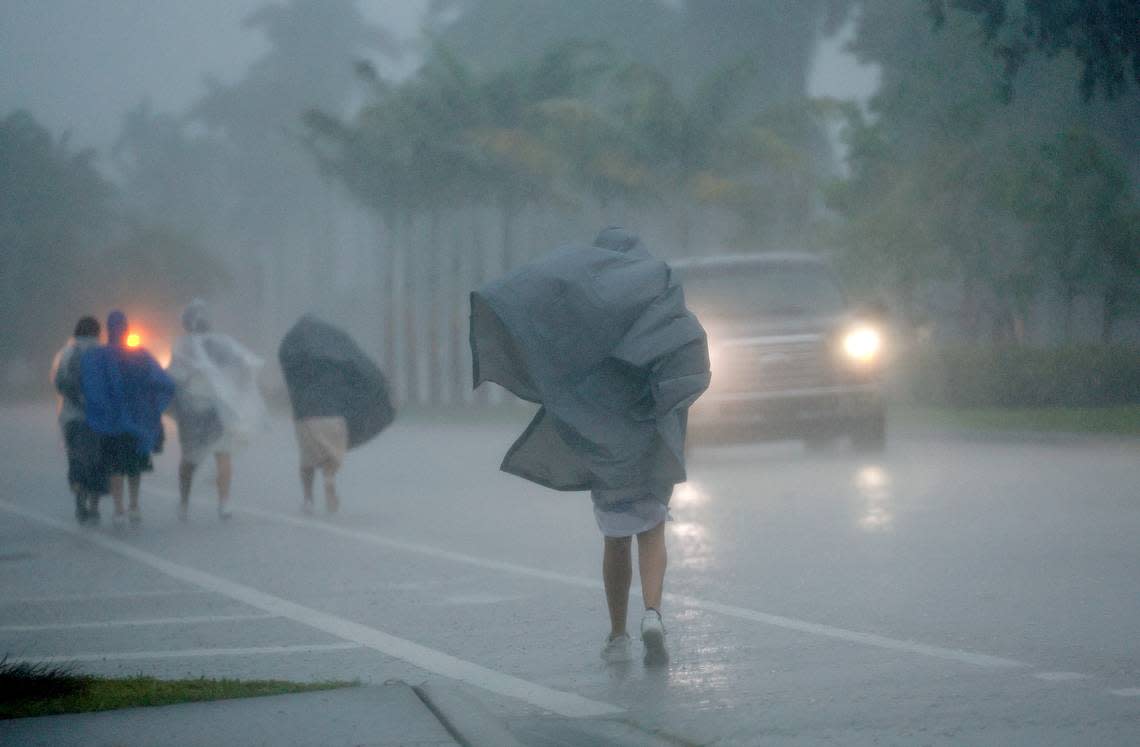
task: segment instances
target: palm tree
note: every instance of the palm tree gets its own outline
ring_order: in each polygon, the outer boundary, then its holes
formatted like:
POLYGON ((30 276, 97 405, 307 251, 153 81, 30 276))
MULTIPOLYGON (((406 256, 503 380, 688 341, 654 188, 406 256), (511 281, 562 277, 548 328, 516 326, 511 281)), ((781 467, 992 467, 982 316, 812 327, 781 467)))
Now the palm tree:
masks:
POLYGON ((685 96, 677 91, 672 81, 657 71, 640 64, 631 64, 619 73, 618 80, 625 92, 624 103, 619 109, 621 120, 633 139, 637 159, 652 173, 662 199, 675 205, 681 247, 690 248, 692 223, 691 206, 693 199, 708 194, 710 179, 724 180, 735 175, 724 170, 725 164, 731 164, 732 170, 739 173, 744 165, 734 158, 726 158, 726 152, 735 128, 739 127, 738 112, 744 88, 755 74, 755 63, 746 60, 719 68, 701 80, 690 95, 685 96))

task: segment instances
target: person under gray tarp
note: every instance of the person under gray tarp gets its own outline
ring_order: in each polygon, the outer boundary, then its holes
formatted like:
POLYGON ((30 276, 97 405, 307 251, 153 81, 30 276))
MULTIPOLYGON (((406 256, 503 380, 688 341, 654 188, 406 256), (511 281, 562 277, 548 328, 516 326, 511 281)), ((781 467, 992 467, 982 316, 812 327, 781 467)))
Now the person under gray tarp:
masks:
POLYGON ((663 529, 674 484, 685 481, 684 448, 688 408, 709 385, 710 374, 706 333, 696 318, 685 306, 683 292, 667 264, 652 257, 636 236, 618 227, 602 231, 591 247, 567 246, 522 266, 471 294, 471 341, 475 387, 486 381, 500 384, 520 398, 541 405, 532 422, 508 450, 500 469, 559 491, 591 491, 596 520, 604 536, 603 573, 612 627, 601 656, 609 662, 630 658, 626 619, 631 578, 631 537, 636 536, 645 609, 641 630, 647 664, 666 661, 660 606, 666 561, 663 529))
POLYGON ((347 451, 372 439, 394 421, 395 411, 391 403, 387 382, 380 369, 344 331, 307 313, 289 331, 281 342, 278 353, 293 412, 301 462, 300 470, 304 499, 301 509, 307 513, 313 512, 313 483, 317 468, 323 473, 327 511, 335 513, 339 504, 334 477, 347 451))

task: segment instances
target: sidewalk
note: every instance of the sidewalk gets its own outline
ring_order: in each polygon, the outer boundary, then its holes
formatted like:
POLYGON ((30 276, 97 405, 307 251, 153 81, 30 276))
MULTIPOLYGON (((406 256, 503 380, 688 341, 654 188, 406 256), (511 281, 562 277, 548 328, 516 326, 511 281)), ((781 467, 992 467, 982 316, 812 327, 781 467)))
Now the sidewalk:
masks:
POLYGON ((380 685, 296 694, 182 704, 167 706, 0 721, 0 744, 102 747, 134 747, 166 745, 250 747, 256 745, 279 747, 362 745, 375 746, 413 745, 417 747, 453 747, 458 744, 414 690, 404 682, 395 681, 380 685))

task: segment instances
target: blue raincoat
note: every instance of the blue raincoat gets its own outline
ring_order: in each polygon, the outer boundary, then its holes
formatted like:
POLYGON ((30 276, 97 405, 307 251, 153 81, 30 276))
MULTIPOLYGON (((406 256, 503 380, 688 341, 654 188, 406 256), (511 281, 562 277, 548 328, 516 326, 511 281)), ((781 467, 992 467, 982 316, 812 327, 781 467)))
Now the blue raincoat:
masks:
POLYGON ((107 325, 108 344, 86 351, 81 361, 81 376, 87 424, 95 431, 103 435, 133 435, 140 454, 151 454, 158 444, 162 433, 161 416, 173 397, 176 386, 155 359, 145 350, 126 348, 127 318, 120 310, 109 314, 107 325))

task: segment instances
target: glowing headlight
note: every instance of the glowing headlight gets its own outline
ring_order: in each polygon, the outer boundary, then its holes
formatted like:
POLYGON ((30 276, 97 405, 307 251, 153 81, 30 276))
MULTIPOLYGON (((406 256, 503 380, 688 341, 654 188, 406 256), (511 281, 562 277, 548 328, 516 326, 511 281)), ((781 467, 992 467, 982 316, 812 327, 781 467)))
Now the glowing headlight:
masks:
POLYGON ((719 348, 710 342, 707 349, 709 358, 710 370, 715 371, 718 367, 720 355, 719 348))
POLYGON ((843 349, 850 358, 860 362, 869 362, 878 356, 882 348, 882 335, 876 330, 869 327, 859 327, 847 333, 843 340, 843 349))

